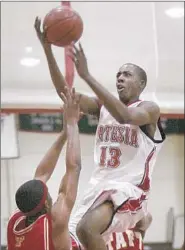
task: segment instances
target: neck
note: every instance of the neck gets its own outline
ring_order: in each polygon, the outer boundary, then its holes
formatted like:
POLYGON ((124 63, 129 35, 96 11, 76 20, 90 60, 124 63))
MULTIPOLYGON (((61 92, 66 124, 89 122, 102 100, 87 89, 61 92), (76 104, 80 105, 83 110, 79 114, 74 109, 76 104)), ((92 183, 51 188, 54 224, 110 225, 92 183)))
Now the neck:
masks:
POLYGON ((46 209, 45 208, 36 214, 31 216, 27 216, 26 218, 25 225, 27 227, 33 223, 42 215, 47 213, 46 209))
POLYGON ((126 100, 122 100, 120 99, 125 105, 129 105, 135 102, 140 100, 139 97, 139 96, 132 98, 129 100, 124 101, 126 100))

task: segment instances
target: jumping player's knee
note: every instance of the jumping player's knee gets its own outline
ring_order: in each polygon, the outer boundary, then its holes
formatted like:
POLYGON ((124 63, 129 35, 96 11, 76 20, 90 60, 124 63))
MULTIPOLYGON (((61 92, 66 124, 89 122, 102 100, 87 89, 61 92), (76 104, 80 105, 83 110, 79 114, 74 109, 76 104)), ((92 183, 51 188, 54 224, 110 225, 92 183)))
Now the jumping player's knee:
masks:
POLYGON ((84 241, 84 239, 87 240, 87 238, 91 238, 96 237, 96 236, 101 234, 108 226, 112 218, 113 212, 113 206, 111 202, 105 202, 105 203, 101 205, 93 210, 84 215, 80 222, 78 224, 76 229, 76 233, 80 240, 84 241))
POLYGON ((93 228, 91 226, 89 220, 88 222, 88 218, 86 219, 87 218, 82 218, 80 222, 78 224, 76 228, 76 233, 78 237, 82 244, 83 242, 84 246, 86 242, 92 238, 93 238, 93 233, 94 235, 93 228))

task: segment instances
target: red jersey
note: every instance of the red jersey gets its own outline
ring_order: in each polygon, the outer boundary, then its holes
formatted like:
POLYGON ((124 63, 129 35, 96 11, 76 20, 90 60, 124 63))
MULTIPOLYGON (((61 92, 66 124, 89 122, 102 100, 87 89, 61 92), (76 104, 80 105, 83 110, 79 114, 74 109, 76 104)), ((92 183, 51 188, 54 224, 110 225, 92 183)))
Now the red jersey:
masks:
POLYGON ((107 243, 107 249, 110 250, 144 250, 144 247, 142 238, 141 233, 131 230, 127 230, 126 232, 122 233, 115 233, 111 234, 108 242, 107 243))
POLYGON ((8 250, 54 250, 54 246, 53 246, 51 230, 52 230, 51 219, 50 215, 49 214, 45 214, 41 216, 33 223, 27 227, 25 227, 25 215, 19 211, 18 211, 11 217, 8 223, 7 236, 8 246, 8 250))

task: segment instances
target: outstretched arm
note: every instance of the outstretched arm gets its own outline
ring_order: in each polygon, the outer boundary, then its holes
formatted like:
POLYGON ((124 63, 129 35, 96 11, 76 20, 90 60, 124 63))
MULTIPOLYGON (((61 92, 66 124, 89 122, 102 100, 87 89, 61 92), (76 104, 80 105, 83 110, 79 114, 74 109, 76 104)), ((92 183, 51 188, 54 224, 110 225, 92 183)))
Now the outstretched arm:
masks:
MULTIPOLYGON (((50 73, 51 77, 53 83, 57 93, 58 93, 59 97, 61 97, 60 94, 65 92, 64 91, 64 90, 67 85, 67 84, 64 77, 59 68, 52 51, 51 44, 48 43, 44 32, 41 32, 40 25, 41 27, 41 20, 37 17, 35 20, 35 28, 38 38, 40 41, 45 53, 50 73)), ((99 104, 97 100, 95 98, 91 97, 78 93, 75 94, 80 97, 80 108, 83 113, 96 114, 94 115, 99 114, 99 104)))
POLYGON ((75 52, 71 51, 71 56, 74 62, 79 75, 89 86, 95 93, 99 99, 107 109, 114 118, 120 123, 127 123, 137 125, 139 126, 147 124, 151 124, 156 123, 159 117, 159 112, 160 114, 159 108, 155 103, 151 102, 144 102, 139 106, 135 108, 129 108, 123 103, 119 100, 102 85, 90 74, 88 70, 87 61, 83 50, 81 45, 80 44, 79 49, 75 46, 73 46, 75 52))
POLYGON ((75 202, 77 193, 79 177, 81 169, 81 162, 80 147, 79 132, 78 125, 77 121, 71 121, 71 123, 68 123, 67 128, 67 135, 68 139, 66 151, 66 173, 61 183, 59 190, 59 194, 61 193, 65 194, 65 197, 68 207, 72 209, 75 202))
POLYGON ((52 209, 52 216, 55 226, 61 228, 61 230, 68 227, 68 223, 71 212, 75 202, 77 193, 79 177, 81 169, 81 159, 80 148, 79 131, 78 127, 79 113, 79 100, 76 101, 74 89, 72 95, 67 89, 66 97, 62 96, 63 101, 64 99, 65 118, 67 130, 67 137, 68 139, 66 153, 66 172, 61 182, 59 189, 59 193, 57 201, 54 205, 52 209))
POLYGON ((66 141, 66 132, 64 131, 62 131, 57 139, 52 146, 48 151, 44 157, 39 164, 36 170, 34 178, 42 181, 45 183, 49 180, 54 170, 58 160, 59 156, 64 145, 66 141))

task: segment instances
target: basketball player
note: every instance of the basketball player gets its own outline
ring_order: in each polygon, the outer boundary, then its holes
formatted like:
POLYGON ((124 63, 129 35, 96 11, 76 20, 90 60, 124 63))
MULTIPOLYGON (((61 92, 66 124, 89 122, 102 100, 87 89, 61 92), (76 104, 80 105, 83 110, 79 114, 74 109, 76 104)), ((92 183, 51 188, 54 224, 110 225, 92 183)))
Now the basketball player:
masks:
MULTIPOLYGON (((79 75, 95 93, 97 98, 88 97, 81 94, 77 94, 80 98, 80 107, 83 112, 98 115, 100 117, 96 135, 94 155, 95 161, 95 170, 89 183, 89 187, 81 201, 77 210, 76 214, 70 224, 70 228, 73 233, 76 231, 78 237, 84 247, 88 250, 106 250, 106 241, 112 232, 123 232, 130 228, 132 228, 143 218, 147 215, 147 204, 150 188, 151 177, 156 159, 161 146, 165 138, 165 136, 160 125, 160 110, 157 104, 151 101, 144 101, 140 100, 140 95, 146 86, 147 80, 147 76, 144 70, 140 67, 131 63, 127 63, 121 66, 116 76, 116 84, 119 100, 113 95, 90 74, 84 52, 81 46, 77 49, 74 45, 70 55, 74 62, 79 75)), ((36 18, 35 27, 39 39, 44 49, 53 83, 56 89, 57 93, 63 92, 66 85, 65 80, 59 69, 52 52, 51 45, 47 43, 45 34, 40 31, 40 20, 36 18)))
POLYGON ((67 250, 71 249, 72 245, 78 249, 78 244, 73 237, 72 243, 68 229, 68 221, 76 198, 78 183, 81 167, 80 145, 78 128, 79 112, 79 105, 77 99, 76 101, 74 89, 72 94, 66 89, 66 97, 62 94, 62 98, 64 102, 64 112, 65 122, 64 129, 56 141, 52 146, 38 166, 33 179, 22 184, 16 192, 15 198, 17 206, 19 210, 10 218, 8 225, 7 239, 8 243, 8 250, 67 250), (57 201, 53 204, 46 184, 53 172, 62 149, 67 138, 68 139, 66 153, 66 172, 61 182, 59 189, 57 201))

